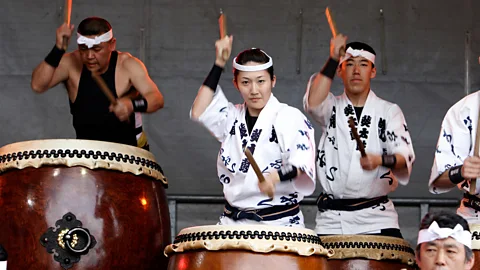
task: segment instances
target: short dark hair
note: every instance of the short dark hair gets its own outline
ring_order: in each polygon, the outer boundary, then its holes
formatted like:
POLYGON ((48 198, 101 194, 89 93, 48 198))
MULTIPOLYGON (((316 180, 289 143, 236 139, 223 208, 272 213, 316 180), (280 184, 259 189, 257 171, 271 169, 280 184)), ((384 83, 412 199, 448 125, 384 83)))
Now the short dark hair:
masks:
MULTIPOLYGON (((244 65, 249 62, 255 62, 260 64, 264 64, 269 62, 269 57, 260 49, 256 48, 254 49, 249 49, 245 50, 237 55, 236 59, 236 63, 243 65, 244 65)), ((267 70, 270 75, 271 80, 273 80, 274 75, 274 71, 273 64, 272 66, 267 69, 267 70)), ((234 70, 234 75, 235 81, 239 71, 240 70, 234 69, 234 70)))
MULTIPOLYGON (((441 212, 435 213, 429 213, 421 220, 420 230, 428 229, 435 220, 440 228, 449 228, 454 229, 457 224, 460 224, 464 230, 470 230, 468 223, 464 218, 454 213, 446 212, 441 212)), ((470 261, 473 257, 473 252, 471 248, 465 246, 465 262, 470 261)), ((416 248, 417 257, 420 258, 421 243, 416 248)))
POLYGON ((98 17, 88 17, 81 21, 82 22, 78 25, 77 32, 80 34, 84 36, 93 35, 100 35, 105 33, 111 30, 113 28, 112 27, 108 21, 102 18, 98 17))
MULTIPOLYGON (((351 42, 347 44, 345 49, 347 49, 351 47, 352 49, 361 50, 367 51, 373 54, 374 55, 376 55, 376 53, 374 49, 369 45, 365 43, 356 41, 355 42, 351 42)), ((372 63, 372 68, 376 66, 374 65, 376 64, 372 63)))

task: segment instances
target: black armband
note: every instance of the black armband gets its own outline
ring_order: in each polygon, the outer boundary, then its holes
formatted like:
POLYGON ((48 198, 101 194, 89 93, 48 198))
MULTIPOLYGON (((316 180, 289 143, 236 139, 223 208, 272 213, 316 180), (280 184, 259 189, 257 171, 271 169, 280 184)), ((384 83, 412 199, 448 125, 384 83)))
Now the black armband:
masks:
POLYGON ((389 168, 394 168, 396 164, 396 156, 394 155, 382 155, 382 166, 389 168))
POLYGON ((2 245, 0 245, 0 262, 5 261, 7 261, 8 257, 7 251, 6 251, 2 245))
POLYGON ((451 182, 455 184, 458 184, 465 180, 461 174, 461 172, 463 165, 458 165, 460 166, 456 166, 449 169, 448 175, 451 182))
POLYGON ((44 60, 46 63, 55 68, 58 67, 61 60, 65 52, 65 50, 57 48, 57 46, 55 45, 50 52, 46 57, 44 60))
MULTIPOLYGON (((294 166, 290 166, 289 170, 284 173, 282 169, 279 169, 278 172, 280 181, 287 181, 293 179, 298 176, 298 171, 296 167, 294 166)), ((284 169, 285 171, 285 168, 284 169)))
POLYGON ((142 97, 142 98, 132 100, 133 107, 133 111, 136 112, 146 112, 148 107, 148 104, 146 99, 142 97))
POLYGON ((330 57, 324 66, 320 73, 333 80, 335 76, 339 63, 339 61, 335 60, 334 59, 330 57))
POLYGON ((203 83, 203 84, 211 89, 215 92, 221 75, 223 70, 224 69, 220 67, 215 64, 214 64, 210 72, 203 83))

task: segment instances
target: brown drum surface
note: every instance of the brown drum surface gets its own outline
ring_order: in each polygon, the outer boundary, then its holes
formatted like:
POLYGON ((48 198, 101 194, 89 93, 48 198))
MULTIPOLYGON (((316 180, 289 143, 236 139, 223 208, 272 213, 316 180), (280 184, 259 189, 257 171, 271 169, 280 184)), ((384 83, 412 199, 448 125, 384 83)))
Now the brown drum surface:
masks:
POLYGON ((323 269, 336 270, 413 270, 418 269, 413 266, 409 266, 401 263, 386 261, 379 261, 364 259, 350 259, 340 260, 332 259, 327 261, 327 266, 323 269))
POLYGON ((480 269, 480 250, 473 250, 475 260, 474 265, 472 269, 480 269))
POLYGON ((63 269, 42 244, 44 234, 68 213, 73 214, 77 220, 81 222, 81 227, 89 230, 94 244, 70 269, 166 269, 169 260, 163 254, 164 247, 170 243, 170 222, 167 202, 163 184, 146 175, 135 175, 131 173, 104 169, 90 169, 80 166, 69 167, 52 165, 38 168, 29 167, 21 169, 10 169, 0 175, 0 242, 8 252, 8 270, 45 269, 63 269))
POLYGON ((289 253, 282 253, 276 252, 263 254, 254 252, 234 250, 222 251, 210 251, 201 250, 197 251, 190 251, 183 253, 178 253, 172 256, 167 270, 234 270, 257 269, 287 270, 316 269, 320 270, 325 269, 326 261, 326 257, 317 255, 309 256, 301 256, 289 253))

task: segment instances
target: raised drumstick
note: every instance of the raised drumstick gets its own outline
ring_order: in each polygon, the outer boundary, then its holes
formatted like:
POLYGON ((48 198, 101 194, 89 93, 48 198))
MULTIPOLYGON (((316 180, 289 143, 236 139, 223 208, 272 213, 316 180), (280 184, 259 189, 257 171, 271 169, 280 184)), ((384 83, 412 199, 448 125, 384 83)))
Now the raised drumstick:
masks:
MULTIPOLYGON (((254 158, 252 154, 248 148, 245 148, 245 154, 255 172, 260 183, 266 182, 265 181, 265 179, 254 158)), ((268 193, 270 194, 266 194, 271 198, 275 197, 273 193, 268 193)))
MULTIPOLYGON (((220 10, 220 15, 218 20, 219 26, 220 35, 220 39, 222 39, 228 35, 227 32, 227 21, 226 14, 223 13, 223 10, 220 10)), ((222 55, 224 59, 227 59, 228 57, 228 52, 226 51, 222 51, 222 55)))
POLYGON ((365 150, 364 145, 359 136, 356 128, 355 125, 353 117, 350 117, 349 120, 349 125, 353 135, 356 141, 362 157, 365 157, 366 155, 366 154, 365 150))
MULTIPOLYGON (((332 36, 335 37, 337 36, 338 32, 333 16, 329 7, 327 7, 325 13, 330 29, 332 33, 332 36)), ((344 56, 345 54, 345 49, 343 46, 340 50, 340 56, 344 56)))
MULTIPOLYGON (((64 15, 64 23, 68 26, 70 27, 71 18, 72 0, 65 0, 64 15)), ((64 50, 66 51, 68 47, 68 38, 64 36, 63 39, 63 43, 62 45, 64 50)))

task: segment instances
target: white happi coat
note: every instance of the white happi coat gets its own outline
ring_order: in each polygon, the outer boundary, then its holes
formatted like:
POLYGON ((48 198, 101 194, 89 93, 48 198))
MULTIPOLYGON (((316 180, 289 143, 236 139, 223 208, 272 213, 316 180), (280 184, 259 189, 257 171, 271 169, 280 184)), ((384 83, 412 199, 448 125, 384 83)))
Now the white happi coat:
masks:
MULTIPOLYGON (((322 130, 322 135, 318 145, 317 170, 317 176, 325 193, 333 195, 334 199, 372 198, 386 195, 396 189, 399 184, 406 185, 409 180, 412 165, 415 159, 412 143, 403 114, 399 106, 381 99, 370 90, 361 115, 361 119, 357 119, 353 105, 345 93, 339 96, 329 93, 324 102, 313 109, 308 106, 308 100, 310 85, 316 74, 310 78, 304 98, 304 107, 321 126, 322 130), (363 170, 360 163, 361 154, 357 149, 357 144, 351 133, 348 122, 350 117, 354 118, 359 135, 365 146, 366 153, 377 154, 401 154, 405 158, 407 165, 405 169, 392 171, 391 169, 381 166, 371 171, 363 170)), ((392 201, 372 207, 355 211, 338 211, 330 210, 317 213, 315 230, 319 234, 351 234, 380 233, 380 229, 399 228, 397 215, 392 201)))
MULTIPOLYGON (((454 188, 439 188, 431 186, 436 178, 452 167, 463 164, 463 162, 468 156, 473 156, 475 139, 478 120, 480 92, 475 92, 465 97, 452 106, 445 115, 441 128, 434 160, 429 181, 429 188, 430 192, 437 194, 448 192, 454 188)), ((480 224, 480 219, 476 210, 465 206, 461 203, 456 213, 465 218, 470 223, 480 224)), ((458 188, 467 192, 469 191, 469 180, 458 184, 458 188)), ((477 179, 476 194, 480 194, 480 181, 477 179)))
MULTIPOLYGON (((213 99, 205 111, 199 118, 199 122, 207 128, 221 143, 221 148, 218 155, 217 164, 218 177, 222 184, 225 198, 230 205, 243 210, 259 209, 277 205, 289 205, 298 203, 306 196, 312 194, 315 188, 315 146, 314 129, 306 117, 297 109, 281 103, 272 94, 260 114, 249 136, 245 119, 246 105, 240 104, 234 105, 227 100, 220 86, 218 86, 213 99), (282 165, 282 157, 291 165, 300 169, 305 172, 291 181, 284 181, 277 184, 273 201, 266 195, 260 192, 258 185, 258 179, 243 151, 245 146, 250 149, 260 169, 264 174, 270 171, 279 169, 282 165)), ((297 226, 304 227, 303 216, 301 212, 297 215, 283 218, 278 220, 260 222, 266 224, 285 226, 297 226)), ((222 215, 219 224, 227 225, 234 224, 259 224, 258 222, 246 219, 235 221, 222 215)))

